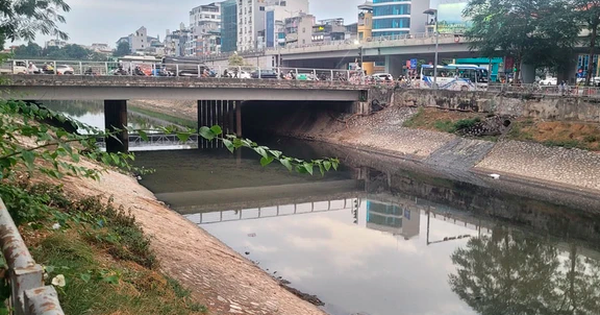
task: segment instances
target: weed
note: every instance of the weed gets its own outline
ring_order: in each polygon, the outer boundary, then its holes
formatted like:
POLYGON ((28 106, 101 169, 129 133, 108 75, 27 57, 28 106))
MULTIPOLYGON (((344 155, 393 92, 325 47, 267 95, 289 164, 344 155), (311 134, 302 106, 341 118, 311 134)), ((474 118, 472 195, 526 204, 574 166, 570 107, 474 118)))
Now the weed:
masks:
POLYGON ((587 135, 589 136, 585 136, 584 141, 584 142, 591 143, 595 142, 600 141, 600 137, 599 137, 595 135, 587 135))
POLYGON ((424 114, 425 112, 423 107, 419 107, 418 111, 412 116, 403 123, 403 127, 409 127, 407 128, 415 127, 418 125, 417 123, 424 114))
POLYGON ((576 140, 570 139, 572 140, 556 140, 558 141, 553 140, 549 140, 544 142, 543 144, 550 147, 555 147, 553 146, 568 148, 575 148, 582 147, 581 143, 577 140, 576 140))
POLYGON ((451 133, 456 132, 455 125, 452 121, 448 120, 443 120, 441 121, 436 121, 434 124, 435 129, 436 129, 439 131, 451 133))
POLYGON ((454 130, 460 130, 470 128, 474 126, 481 121, 480 118, 476 117, 477 118, 467 119, 462 119, 458 121, 454 124, 454 130))

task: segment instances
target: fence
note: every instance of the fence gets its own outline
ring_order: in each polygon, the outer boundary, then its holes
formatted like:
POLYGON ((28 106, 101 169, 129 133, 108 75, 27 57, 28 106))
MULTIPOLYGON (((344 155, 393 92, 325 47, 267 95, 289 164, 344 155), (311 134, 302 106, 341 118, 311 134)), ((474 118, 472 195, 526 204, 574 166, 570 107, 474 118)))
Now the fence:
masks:
POLYGON ((2 252, 7 263, 8 269, 8 278, 11 288, 10 304, 14 309, 14 314, 19 315, 64 315, 58 299, 58 295, 53 286, 44 286, 43 279, 43 268, 34 261, 15 224, 2 200, 0 198, 0 244, 2 248, 2 252))

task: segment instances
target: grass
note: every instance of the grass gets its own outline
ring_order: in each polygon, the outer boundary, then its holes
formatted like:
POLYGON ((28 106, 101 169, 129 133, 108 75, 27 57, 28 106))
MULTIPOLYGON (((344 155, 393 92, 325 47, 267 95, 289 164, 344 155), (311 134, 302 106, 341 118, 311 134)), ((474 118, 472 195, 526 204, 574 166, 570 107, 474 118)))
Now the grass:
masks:
POLYGON ((416 114, 411 117, 404 122, 403 126, 409 128, 433 130, 450 133, 455 133, 456 131, 471 127, 481 121, 480 114, 474 113, 465 113, 442 111, 435 109, 425 109, 421 107, 416 114))
POLYGON ((202 314, 207 312, 207 307, 193 302, 190 292, 173 279, 162 275, 157 271, 158 262, 150 246, 150 241, 131 215, 122 209, 114 207, 110 200, 104 203, 97 197, 71 201, 60 188, 46 184, 36 185, 20 184, 16 185, 35 200, 45 203, 36 209, 43 209, 38 215, 35 224, 26 223, 21 226, 23 236, 36 262, 45 265, 48 276, 47 285, 56 275, 63 274, 66 280, 66 286, 57 288, 62 307, 66 314, 165 314, 172 315, 202 314), (60 222, 61 229, 53 229, 52 225, 60 222))
POLYGON ((170 123, 190 128, 197 129, 197 121, 176 117, 169 115, 149 110, 137 107, 130 106, 130 110, 137 113, 161 120, 166 121, 170 123))

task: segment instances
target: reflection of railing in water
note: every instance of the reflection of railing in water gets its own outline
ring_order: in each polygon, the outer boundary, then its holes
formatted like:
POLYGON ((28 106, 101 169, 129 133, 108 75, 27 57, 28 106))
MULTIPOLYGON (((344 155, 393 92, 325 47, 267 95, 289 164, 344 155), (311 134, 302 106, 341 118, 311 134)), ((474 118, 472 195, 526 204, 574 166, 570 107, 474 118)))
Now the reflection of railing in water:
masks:
POLYGON ((360 203, 360 198, 350 198, 352 199, 332 200, 296 204, 280 205, 271 207, 221 211, 201 213, 185 215, 186 218, 196 224, 206 224, 233 221, 258 219, 262 218, 279 217, 315 213, 345 210, 353 210, 359 207, 360 203), (210 220, 211 217, 217 217, 213 220, 210 220), (205 219, 207 215, 209 222, 205 219))
MULTIPOLYGON (((176 145, 196 145, 200 148, 218 148, 223 147, 222 142, 218 141, 212 141, 208 143, 205 141, 199 141, 199 135, 191 135, 185 142, 181 141, 176 134, 166 134, 148 134, 147 137, 148 137, 147 141, 143 139, 140 135, 136 134, 129 134, 129 146, 132 147, 151 146, 176 145)), ((101 146, 105 146, 105 139, 101 137, 96 139, 97 145, 101 146)))

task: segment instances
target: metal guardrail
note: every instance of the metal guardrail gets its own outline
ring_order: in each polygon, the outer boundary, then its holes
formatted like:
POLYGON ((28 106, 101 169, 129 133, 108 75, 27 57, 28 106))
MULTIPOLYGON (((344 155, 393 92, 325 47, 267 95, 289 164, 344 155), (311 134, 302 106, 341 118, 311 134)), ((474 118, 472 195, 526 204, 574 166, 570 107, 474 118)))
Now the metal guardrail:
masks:
POLYGON ((8 277, 11 287, 10 303, 14 310, 14 314, 19 315, 64 315, 58 299, 58 295, 53 286, 44 286, 43 279, 43 268, 34 261, 29 251, 7 209, 2 200, 0 198, 0 243, 8 268, 8 277))

